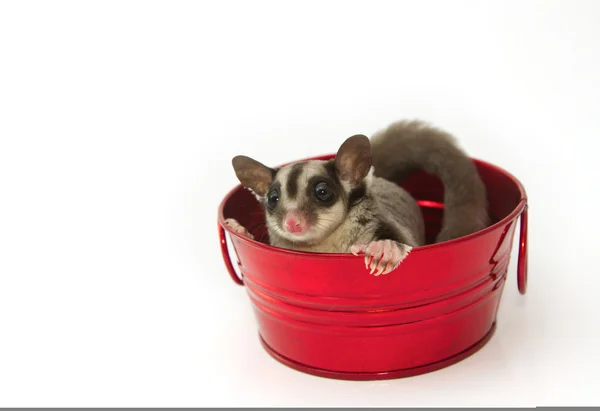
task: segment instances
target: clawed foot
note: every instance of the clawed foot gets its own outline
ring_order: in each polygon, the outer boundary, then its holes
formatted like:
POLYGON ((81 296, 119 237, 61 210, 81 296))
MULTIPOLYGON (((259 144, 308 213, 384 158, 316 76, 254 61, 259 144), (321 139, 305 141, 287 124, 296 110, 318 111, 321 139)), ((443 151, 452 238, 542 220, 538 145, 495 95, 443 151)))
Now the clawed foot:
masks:
POLYGON ((234 219, 225 219, 225 224, 238 234, 248 238, 250 239, 254 239, 254 237, 246 228, 241 225, 234 219))
POLYGON ((364 260, 366 268, 370 270, 370 274, 378 275, 387 274, 396 269, 399 265, 408 255, 413 247, 390 240, 379 240, 371 242, 367 245, 356 244, 351 247, 351 251, 353 255, 365 254, 364 260))

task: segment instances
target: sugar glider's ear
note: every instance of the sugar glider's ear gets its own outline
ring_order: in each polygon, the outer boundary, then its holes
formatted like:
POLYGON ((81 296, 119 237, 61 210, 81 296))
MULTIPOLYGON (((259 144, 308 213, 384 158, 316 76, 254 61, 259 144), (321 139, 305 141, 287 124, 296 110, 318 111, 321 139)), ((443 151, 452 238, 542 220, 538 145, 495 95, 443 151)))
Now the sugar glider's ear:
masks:
POLYGON ((234 157, 232 160, 232 164, 238 179, 243 186, 252 190, 256 194, 260 196, 265 196, 272 182, 275 172, 276 171, 249 157, 239 155, 234 157))
POLYGON ((365 135, 355 135, 347 139, 340 147, 336 155, 335 162, 336 170, 341 180, 349 183, 354 186, 363 180, 368 174, 371 168, 372 162, 372 157, 370 141, 365 135))

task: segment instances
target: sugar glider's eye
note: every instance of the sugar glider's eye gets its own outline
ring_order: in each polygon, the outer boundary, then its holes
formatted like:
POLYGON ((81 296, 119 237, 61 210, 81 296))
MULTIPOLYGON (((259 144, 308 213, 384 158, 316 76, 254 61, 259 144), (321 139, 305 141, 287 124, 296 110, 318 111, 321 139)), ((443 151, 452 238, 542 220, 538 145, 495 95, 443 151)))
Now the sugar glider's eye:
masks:
POLYGON ((325 182, 319 182, 315 187, 314 194, 317 200, 324 203, 330 202, 333 198, 334 196, 334 192, 332 188, 325 182))
POLYGON ((279 193, 278 189, 272 189, 267 195, 267 200, 266 204, 269 209, 273 210, 276 206, 279 200, 279 193))

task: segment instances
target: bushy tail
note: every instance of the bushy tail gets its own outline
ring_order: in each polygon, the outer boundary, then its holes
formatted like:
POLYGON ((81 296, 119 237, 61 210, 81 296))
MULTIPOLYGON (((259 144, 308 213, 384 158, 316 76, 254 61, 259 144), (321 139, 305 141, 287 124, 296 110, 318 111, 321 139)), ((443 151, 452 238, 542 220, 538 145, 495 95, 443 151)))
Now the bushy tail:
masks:
POLYGON ((420 169, 439 177, 444 185, 444 199, 445 207, 442 228, 435 242, 445 241, 473 233, 484 228, 490 223, 486 190, 473 162, 461 149, 450 134, 418 121, 400 121, 377 133, 371 138, 373 165, 377 176, 397 182, 414 170, 420 169))

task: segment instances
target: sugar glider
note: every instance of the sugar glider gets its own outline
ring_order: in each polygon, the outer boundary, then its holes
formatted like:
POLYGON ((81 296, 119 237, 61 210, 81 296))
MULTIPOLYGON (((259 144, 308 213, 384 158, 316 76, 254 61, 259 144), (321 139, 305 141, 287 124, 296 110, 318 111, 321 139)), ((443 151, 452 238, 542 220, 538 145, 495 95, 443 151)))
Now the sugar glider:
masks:
MULTIPOLYGON (((295 163, 276 169, 268 167, 253 159, 241 155, 233 158, 232 165, 241 184, 252 192, 264 208, 270 244, 277 247, 310 252, 363 254, 367 270, 374 275, 387 274, 395 270, 412 249, 425 244, 424 222, 421 211, 414 198, 394 182, 413 171, 420 169, 438 176, 444 185, 444 212, 441 230, 436 238, 436 242, 446 241, 481 230, 490 224, 486 190, 473 162, 458 145, 450 134, 420 121, 401 121, 375 133, 370 141, 365 135, 354 135, 343 142, 334 159, 323 161, 313 160, 295 163)), ((239 234, 252 238, 252 234, 232 218, 225 222, 239 234)))

